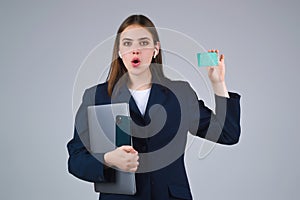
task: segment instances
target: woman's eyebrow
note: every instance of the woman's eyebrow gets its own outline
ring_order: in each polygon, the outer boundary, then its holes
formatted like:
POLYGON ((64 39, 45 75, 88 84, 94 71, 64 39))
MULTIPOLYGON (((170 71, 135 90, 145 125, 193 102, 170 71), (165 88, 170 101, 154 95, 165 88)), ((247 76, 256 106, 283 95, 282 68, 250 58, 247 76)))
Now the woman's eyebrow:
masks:
MULTIPOLYGON (((139 41, 144 40, 152 40, 148 37, 143 37, 138 39, 139 41)), ((133 41, 133 39, 129 38, 123 38, 122 41, 126 40, 129 41, 133 41)))
POLYGON ((131 41, 133 41, 133 39, 127 38, 123 38, 122 41, 126 40, 131 41))
POLYGON ((148 37, 143 37, 141 38, 137 39, 139 40, 150 40, 150 38, 148 37))

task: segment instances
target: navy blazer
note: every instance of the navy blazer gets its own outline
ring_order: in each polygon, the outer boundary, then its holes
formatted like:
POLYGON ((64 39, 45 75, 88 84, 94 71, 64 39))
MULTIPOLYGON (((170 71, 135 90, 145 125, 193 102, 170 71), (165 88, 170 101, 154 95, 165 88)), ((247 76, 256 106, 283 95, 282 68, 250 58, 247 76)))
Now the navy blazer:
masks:
POLYGON ((179 81, 173 81, 166 79, 161 84, 153 83, 151 89, 144 117, 140 112, 128 89, 124 86, 119 88, 112 97, 108 95, 107 88, 107 83, 100 84, 86 90, 83 96, 83 100, 78 110, 75 121, 74 136, 67 145, 69 154, 68 167, 69 172, 80 179, 91 182, 99 182, 110 181, 113 174, 113 169, 104 166, 99 160, 103 160, 103 154, 95 154, 89 151, 89 136, 87 118, 87 107, 91 105, 99 105, 122 102, 129 102, 131 118, 135 124, 132 129, 133 135, 133 146, 139 153, 139 166, 135 175, 137 187, 137 191, 135 195, 127 195, 107 194, 101 193, 99 199, 104 200, 145 200, 192 199, 191 193, 184 164, 184 153, 188 130, 191 134, 219 143, 229 145, 235 144, 239 141, 240 131, 240 95, 233 93, 229 93, 230 98, 221 97, 215 95, 216 107, 216 115, 204 105, 203 101, 198 99, 194 91, 187 82, 179 81))

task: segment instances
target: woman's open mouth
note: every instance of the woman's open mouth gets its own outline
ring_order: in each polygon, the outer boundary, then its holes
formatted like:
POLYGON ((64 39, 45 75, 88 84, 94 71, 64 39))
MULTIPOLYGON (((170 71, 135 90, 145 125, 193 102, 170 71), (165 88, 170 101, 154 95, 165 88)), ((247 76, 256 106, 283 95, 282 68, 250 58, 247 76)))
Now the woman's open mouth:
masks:
POLYGON ((141 61, 140 60, 140 59, 136 57, 134 58, 133 58, 131 62, 133 67, 138 67, 139 66, 141 61))

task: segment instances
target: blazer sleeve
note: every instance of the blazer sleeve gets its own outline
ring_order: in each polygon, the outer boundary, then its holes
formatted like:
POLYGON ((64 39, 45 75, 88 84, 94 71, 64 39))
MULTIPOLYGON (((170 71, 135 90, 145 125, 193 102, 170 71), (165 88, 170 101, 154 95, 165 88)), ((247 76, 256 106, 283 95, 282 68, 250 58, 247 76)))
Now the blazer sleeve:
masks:
POLYGON ((190 118, 190 130, 189 130, 192 134, 208 140, 222 144, 231 145, 238 143, 240 136, 241 131, 240 122, 240 95, 236 93, 229 92, 229 98, 219 96, 215 95, 215 103, 216 107, 215 109, 215 113, 206 106, 202 100, 198 100, 196 93, 190 88, 189 101, 189 106, 190 118), (195 110, 200 111, 195 113, 195 110))
POLYGON ((92 99, 92 95, 91 91, 87 90, 84 93, 82 102, 77 112, 75 120, 74 133, 73 138, 68 142, 67 147, 69 155, 68 164, 68 170, 71 174, 80 179, 91 182, 105 182, 110 181, 114 178, 113 169, 107 167, 103 164, 104 158, 103 159, 104 154, 94 153, 90 153, 90 147, 88 127, 87 114, 87 106, 94 105, 92 99))

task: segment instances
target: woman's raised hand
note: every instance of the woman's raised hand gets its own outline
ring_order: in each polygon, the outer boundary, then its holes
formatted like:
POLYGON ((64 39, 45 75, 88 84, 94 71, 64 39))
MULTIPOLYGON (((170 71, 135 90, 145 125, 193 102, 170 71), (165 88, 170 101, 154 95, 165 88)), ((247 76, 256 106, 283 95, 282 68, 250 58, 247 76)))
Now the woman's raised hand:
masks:
POLYGON ((212 83, 217 83, 224 82, 225 80, 225 69, 224 56, 222 53, 219 57, 219 50, 208 50, 208 52, 215 52, 218 56, 218 66, 211 66, 207 67, 208 71, 208 75, 212 83))
POLYGON ((123 171, 130 172, 135 172, 137 169, 139 164, 138 159, 139 159, 138 152, 131 146, 124 145, 124 146, 119 147, 112 151, 108 152, 104 155, 104 160, 108 166, 114 166, 123 171))
POLYGON ((208 50, 208 52, 213 52, 217 53, 218 57, 218 65, 216 66, 208 66, 207 68, 208 72, 208 76, 212 84, 213 89, 215 94, 219 96, 229 97, 225 82, 225 64, 224 59, 225 57, 222 53, 219 57, 219 50, 208 50))

